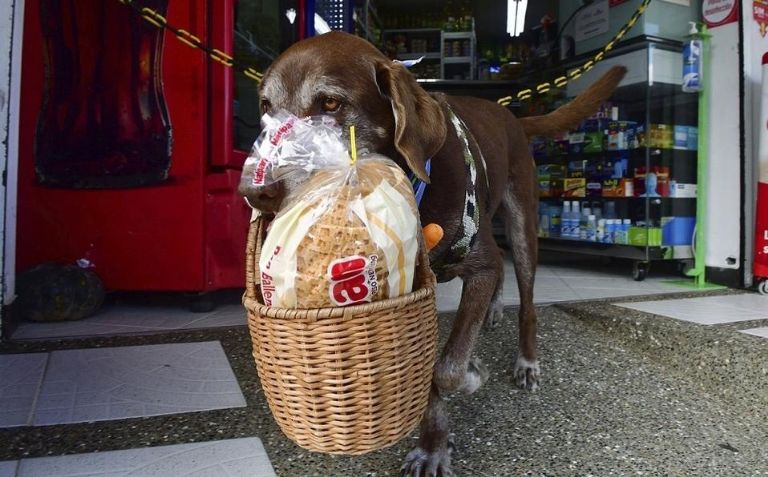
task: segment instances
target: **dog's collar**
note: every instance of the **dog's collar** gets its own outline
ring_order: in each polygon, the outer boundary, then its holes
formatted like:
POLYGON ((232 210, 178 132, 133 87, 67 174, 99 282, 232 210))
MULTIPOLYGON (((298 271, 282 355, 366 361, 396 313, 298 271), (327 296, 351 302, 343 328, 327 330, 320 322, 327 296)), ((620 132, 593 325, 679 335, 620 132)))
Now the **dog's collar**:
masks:
MULTIPOLYGON (((450 106, 446 104, 451 122, 462 145, 466 176, 465 199, 461 222, 448 250, 434 261, 431 267, 439 276, 447 266, 460 262, 469 252, 477 237, 479 229, 479 209, 477 197, 477 165, 470 146, 470 141, 478 144, 464 122, 453 112, 450 106)), ((409 175, 413 186, 417 204, 420 205, 427 185, 411 172, 409 175)), ((476 147, 483 167, 485 172, 485 161, 481 151, 476 147)), ((425 166, 428 176, 431 170, 431 159, 426 162, 425 166)), ((483 172, 487 181, 487 173, 483 172)))
MULTIPOLYGON (((427 184, 416 176, 413 172, 409 172, 408 177, 412 185, 416 200, 417 207, 420 206, 427 184)), ((425 162, 425 168, 428 178, 431 171, 431 158, 425 162)))

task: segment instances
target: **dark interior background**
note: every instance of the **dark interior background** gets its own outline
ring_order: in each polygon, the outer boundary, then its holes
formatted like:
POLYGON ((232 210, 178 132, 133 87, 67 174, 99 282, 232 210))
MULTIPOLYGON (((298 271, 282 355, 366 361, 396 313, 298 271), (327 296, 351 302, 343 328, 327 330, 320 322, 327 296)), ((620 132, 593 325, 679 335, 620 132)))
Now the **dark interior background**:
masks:
MULTIPOLYGON (((479 43, 498 43, 506 41, 509 37, 506 32, 507 0, 474 0, 467 2, 475 18, 477 38, 479 43)), ((422 0, 418 1, 408 0, 375 0, 374 4, 377 8, 389 10, 393 9, 404 12, 429 10, 441 11, 448 5, 448 0, 422 0)), ((557 18, 558 0, 529 0, 526 18, 526 31, 539 25, 541 18, 548 13, 555 21, 557 18)), ((460 1, 453 1, 453 5, 460 6, 460 1)))

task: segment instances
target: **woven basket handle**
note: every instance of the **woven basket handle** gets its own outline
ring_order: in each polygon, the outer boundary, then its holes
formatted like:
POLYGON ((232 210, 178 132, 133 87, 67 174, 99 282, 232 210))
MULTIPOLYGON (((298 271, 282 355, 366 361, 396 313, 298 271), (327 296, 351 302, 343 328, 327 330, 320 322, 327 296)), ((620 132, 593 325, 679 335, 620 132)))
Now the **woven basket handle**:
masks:
POLYGON ((258 266, 264 239, 266 235, 265 231, 268 221, 263 215, 259 215, 255 220, 250 223, 246 248, 246 287, 245 294, 247 298, 253 299, 257 299, 257 288, 261 285, 260 271, 258 266))

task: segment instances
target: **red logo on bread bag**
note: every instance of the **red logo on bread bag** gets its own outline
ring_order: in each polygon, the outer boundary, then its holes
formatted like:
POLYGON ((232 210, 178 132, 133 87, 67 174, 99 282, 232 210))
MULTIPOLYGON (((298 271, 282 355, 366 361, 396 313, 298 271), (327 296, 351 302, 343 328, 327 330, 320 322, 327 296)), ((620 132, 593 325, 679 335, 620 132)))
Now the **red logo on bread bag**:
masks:
POLYGON ((266 180, 267 169, 269 165, 269 160, 261 156, 254 170, 254 174, 252 182, 253 186, 254 185, 260 186, 265 184, 266 180))
POLYGON ((328 266, 329 288, 329 295, 332 303, 338 306, 344 306, 371 301, 372 297, 378 293, 378 283, 375 270, 378 258, 375 254, 367 258, 362 256, 352 256, 335 260, 328 266))
POLYGON ((265 271, 261 271, 261 290, 263 301, 266 306, 272 306, 276 289, 272 275, 266 272, 271 270, 272 261, 281 251, 281 246, 276 246, 273 253, 265 267, 265 271))
POLYGON ((283 138, 293 127, 295 122, 295 118, 290 118, 289 120, 279 126, 279 127, 270 141, 272 145, 276 146, 280 143, 283 138))

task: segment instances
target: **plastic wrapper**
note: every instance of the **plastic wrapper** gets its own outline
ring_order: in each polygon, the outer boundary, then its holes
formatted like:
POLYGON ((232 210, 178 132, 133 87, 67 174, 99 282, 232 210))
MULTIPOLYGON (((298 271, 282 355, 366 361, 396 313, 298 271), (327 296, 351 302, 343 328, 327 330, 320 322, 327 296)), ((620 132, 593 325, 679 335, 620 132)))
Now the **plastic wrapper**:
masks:
POLYGON ((352 163, 340 130, 334 125, 321 120, 294 120, 276 141, 271 140, 278 136, 267 133, 253 150, 265 151, 269 172, 264 181, 284 180, 290 182, 289 193, 268 230, 260 255, 261 289, 265 305, 283 308, 318 308, 359 304, 402 295, 412 291, 416 258, 422 238, 417 209, 411 183, 400 168, 392 161, 382 156, 367 155, 352 163), (264 140, 270 141, 270 146, 264 146, 264 140))
POLYGON ((262 118, 262 131, 244 164, 238 191, 253 205, 251 198, 258 194, 260 189, 279 181, 286 182, 287 189, 291 190, 308 179, 312 171, 339 164, 339 158, 349 155, 342 139, 342 132, 333 119, 327 116, 311 117, 301 119, 284 111, 278 111, 273 115, 265 114, 262 118))

